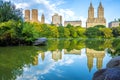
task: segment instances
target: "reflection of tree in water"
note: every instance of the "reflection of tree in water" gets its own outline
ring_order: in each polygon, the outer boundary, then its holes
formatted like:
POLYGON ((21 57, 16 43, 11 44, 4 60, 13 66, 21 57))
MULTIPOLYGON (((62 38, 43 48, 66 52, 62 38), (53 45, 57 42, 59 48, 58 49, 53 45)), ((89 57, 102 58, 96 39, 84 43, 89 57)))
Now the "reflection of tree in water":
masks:
MULTIPOLYGON (((79 50, 83 48, 85 48, 85 42, 84 44, 85 40, 86 39, 50 39, 52 40, 48 40, 48 43, 46 51, 54 51, 58 49, 60 50, 65 49, 67 49, 69 51, 75 49, 79 50)), ((42 48, 44 47, 39 47, 42 48)))
POLYGON ((119 56, 120 56, 120 39, 118 38, 119 39, 114 39, 112 43, 112 48, 108 48, 107 51, 112 57, 119 56))
POLYGON ((86 47, 87 48, 93 49, 96 50, 105 50, 107 48, 112 48, 112 39, 50 39, 49 41, 48 39, 48 44, 45 48, 44 46, 39 48, 44 51, 54 51, 58 49, 60 50, 65 49, 67 49, 67 51, 70 51, 74 49, 79 50, 86 47))
POLYGON ((112 44, 112 40, 110 39, 87 39, 85 43, 86 43, 86 47, 91 49, 98 50, 105 50, 107 48, 111 48, 112 47, 111 42, 112 44))
POLYGON ((36 54, 36 50, 32 47, 25 47, 21 46, 23 47, 1 47, 0 50, 0 80, 15 80, 17 76, 20 76, 23 72, 23 68, 25 65, 30 66, 31 63, 32 65, 33 59, 33 58, 36 54))

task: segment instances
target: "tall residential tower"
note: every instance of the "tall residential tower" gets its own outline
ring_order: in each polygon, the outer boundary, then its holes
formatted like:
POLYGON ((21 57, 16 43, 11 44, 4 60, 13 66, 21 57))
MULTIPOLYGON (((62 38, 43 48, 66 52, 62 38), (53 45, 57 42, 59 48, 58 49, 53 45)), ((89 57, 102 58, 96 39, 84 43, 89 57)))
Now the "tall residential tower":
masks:
POLYGON ((93 7, 91 2, 90 5, 88 12, 88 18, 86 24, 86 26, 87 28, 96 26, 97 25, 102 25, 106 26, 106 19, 104 17, 104 9, 101 2, 100 1, 97 13, 97 18, 94 17, 94 7, 93 7))

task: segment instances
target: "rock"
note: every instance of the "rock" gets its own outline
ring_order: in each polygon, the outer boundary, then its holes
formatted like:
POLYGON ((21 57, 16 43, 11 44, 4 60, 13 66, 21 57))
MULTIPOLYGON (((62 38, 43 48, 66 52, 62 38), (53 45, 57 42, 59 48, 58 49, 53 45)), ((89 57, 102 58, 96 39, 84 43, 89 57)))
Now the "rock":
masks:
POLYGON ((96 72, 95 73, 92 80, 120 80, 120 68, 108 68, 106 69, 102 69, 96 72))
POLYGON ((33 45, 35 46, 42 45, 46 45, 47 39, 47 38, 42 37, 44 38, 39 38, 36 40, 35 40, 33 45))
POLYGON ((107 68, 105 69, 98 70, 98 71, 94 73, 93 80, 120 80, 120 56, 116 57, 110 60, 107 65, 107 68))
POLYGON ((120 68, 120 56, 119 56, 117 57, 116 57, 110 60, 107 65, 107 68, 111 68, 118 67, 120 68))

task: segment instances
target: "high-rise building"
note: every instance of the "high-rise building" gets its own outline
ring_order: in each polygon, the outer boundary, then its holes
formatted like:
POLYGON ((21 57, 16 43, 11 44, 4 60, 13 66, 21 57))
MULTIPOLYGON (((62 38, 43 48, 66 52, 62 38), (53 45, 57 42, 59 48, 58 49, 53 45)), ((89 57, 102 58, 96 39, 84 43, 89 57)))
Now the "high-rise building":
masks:
POLYGON ((52 16, 52 24, 54 24, 58 26, 62 25, 62 16, 61 16, 56 13, 52 16))
POLYGON ((40 22, 40 23, 44 24, 45 22, 45 17, 43 13, 41 17, 41 22, 38 20, 38 10, 36 9, 32 9, 31 11, 29 10, 25 10, 25 19, 24 17, 26 23, 27 22, 40 22))
POLYGON ((41 23, 44 24, 45 22, 45 18, 44 14, 42 14, 41 19, 41 23))
POLYGON ((29 22, 30 20, 30 10, 25 10, 25 21, 29 22))
POLYGON ((106 19, 104 17, 104 9, 101 2, 100 1, 97 14, 97 18, 94 17, 94 8, 91 2, 90 5, 90 6, 88 10, 88 20, 87 18, 86 26, 87 28, 96 26, 97 25, 102 25, 106 26, 106 19))
POLYGON ((38 10, 36 9, 32 9, 32 22, 38 22, 38 10))

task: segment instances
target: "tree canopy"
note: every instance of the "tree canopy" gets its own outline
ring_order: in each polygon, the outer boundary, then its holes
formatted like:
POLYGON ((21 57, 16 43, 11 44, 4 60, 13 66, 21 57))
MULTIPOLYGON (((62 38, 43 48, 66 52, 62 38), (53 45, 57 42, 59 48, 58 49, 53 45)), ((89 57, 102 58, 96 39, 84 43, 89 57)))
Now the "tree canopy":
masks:
POLYGON ((11 20, 16 20, 17 21, 22 19, 22 9, 16 9, 15 5, 9 1, 10 2, 4 1, 0 1, 0 22, 5 22, 11 20))

